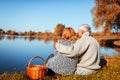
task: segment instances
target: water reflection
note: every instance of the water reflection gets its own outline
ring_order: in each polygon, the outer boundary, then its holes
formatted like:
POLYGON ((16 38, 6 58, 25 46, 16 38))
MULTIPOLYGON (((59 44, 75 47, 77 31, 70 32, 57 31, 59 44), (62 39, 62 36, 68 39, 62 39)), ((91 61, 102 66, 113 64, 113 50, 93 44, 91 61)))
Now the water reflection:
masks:
POLYGON ((45 44, 46 43, 53 40, 53 38, 46 37, 42 36, 37 37, 33 36, 22 36, 10 35, 0 35, 0 40, 7 39, 7 40, 11 40, 20 39, 29 40, 30 42, 36 40, 44 40, 45 44))
POLYGON ((15 40, 15 36, 13 35, 8 35, 5 37, 9 40, 15 40))
POLYGON ((119 52, 114 49, 114 48, 102 47, 101 46, 100 51, 101 55, 107 55, 112 56, 119 53, 119 52))
MULTIPOLYGON (((0 40, 6 39, 9 40, 13 40, 18 39, 22 40, 20 39, 29 40, 31 42, 35 40, 37 40, 41 41, 42 40, 46 43, 52 41, 54 41, 54 44, 53 44, 55 48, 55 42, 59 39, 53 38, 55 39, 51 38, 50 38, 46 36, 41 36, 37 37, 33 36, 23 36, 9 35, 0 35, 0 40)), ((113 55, 116 54, 120 52, 120 47, 115 47, 112 43, 112 46, 109 44, 109 46, 107 46, 108 44, 107 43, 110 43, 108 42, 106 43, 107 45, 103 45, 105 46, 101 45, 101 50, 100 48, 101 54, 109 55, 113 55)))
POLYGON ((0 40, 4 39, 5 36, 4 35, 0 35, 0 40))

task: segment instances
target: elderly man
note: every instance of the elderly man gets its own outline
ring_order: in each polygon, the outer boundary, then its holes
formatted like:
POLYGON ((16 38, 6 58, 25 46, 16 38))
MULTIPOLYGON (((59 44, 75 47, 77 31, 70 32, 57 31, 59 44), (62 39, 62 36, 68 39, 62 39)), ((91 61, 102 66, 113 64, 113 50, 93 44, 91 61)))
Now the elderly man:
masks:
POLYGON ((89 25, 85 24, 84 24, 80 26, 78 32, 78 36, 80 37, 75 43, 70 45, 71 46, 67 46, 61 43, 60 42, 59 40, 58 43, 56 45, 56 49, 60 52, 64 54, 65 56, 72 57, 77 57, 79 58, 79 62, 77 64, 77 68, 75 72, 77 74, 86 75, 94 73, 99 69, 101 68, 99 64, 100 62, 100 55, 99 48, 100 48, 98 43, 96 39, 91 36, 91 29, 89 25))

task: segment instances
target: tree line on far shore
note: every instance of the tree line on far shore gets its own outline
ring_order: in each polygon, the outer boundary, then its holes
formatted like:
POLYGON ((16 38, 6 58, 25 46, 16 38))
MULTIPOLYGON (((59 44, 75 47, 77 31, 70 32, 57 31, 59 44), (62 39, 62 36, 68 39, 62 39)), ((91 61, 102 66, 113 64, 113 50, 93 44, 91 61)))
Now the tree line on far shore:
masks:
POLYGON ((64 28, 65 28, 65 25, 61 24, 57 24, 54 30, 54 32, 44 31, 46 32, 36 32, 31 30, 27 32, 26 31, 24 32, 18 32, 11 30, 4 31, 3 29, 0 29, 0 35, 13 35, 26 36, 61 36, 64 28))
MULTIPOLYGON (((28 36, 32 37, 30 36, 38 37, 42 36, 43 37, 53 37, 60 36, 58 37, 62 36, 62 33, 65 27, 65 25, 61 24, 57 24, 55 28, 54 27, 54 32, 44 31, 46 32, 36 32, 31 30, 28 32, 18 32, 11 30, 3 31, 5 30, 0 29, 0 35, 9 35, 16 36, 14 35, 23 36, 28 36)), ((120 35, 120 32, 114 33, 116 32, 110 32, 112 31, 107 32, 103 30, 104 31, 102 31, 91 33, 95 36, 107 36, 114 35, 112 36, 116 35, 120 35)))

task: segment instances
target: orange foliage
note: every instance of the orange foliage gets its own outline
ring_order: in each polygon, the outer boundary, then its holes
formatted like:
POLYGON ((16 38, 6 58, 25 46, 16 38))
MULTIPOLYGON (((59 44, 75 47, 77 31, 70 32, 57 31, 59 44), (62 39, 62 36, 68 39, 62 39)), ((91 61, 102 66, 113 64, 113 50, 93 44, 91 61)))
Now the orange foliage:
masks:
POLYGON ((66 27, 62 24, 58 24, 55 28, 54 33, 55 36, 62 36, 63 29, 66 27))
POLYGON ((94 7, 93 7, 91 11, 93 15, 93 18, 94 24, 96 27, 97 28, 101 28, 99 27, 103 26, 105 30, 110 31, 114 25, 117 25, 117 29, 120 29, 120 0, 95 0, 95 4, 96 3, 94 7))

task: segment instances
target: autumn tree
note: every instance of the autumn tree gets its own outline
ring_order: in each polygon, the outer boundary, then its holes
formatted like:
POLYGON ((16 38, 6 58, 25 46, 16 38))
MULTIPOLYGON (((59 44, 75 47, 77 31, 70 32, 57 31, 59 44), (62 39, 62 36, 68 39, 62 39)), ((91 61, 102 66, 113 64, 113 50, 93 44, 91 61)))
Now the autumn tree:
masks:
POLYGON ((54 34, 57 36, 62 36, 63 29, 65 28, 65 25, 61 24, 59 24, 55 27, 54 32, 54 34))
POLYGON ((112 29, 115 29, 116 31, 120 29, 120 0, 95 0, 95 6, 93 7, 91 11, 93 15, 93 21, 94 27, 95 25, 97 29, 98 28, 103 27, 106 32, 108 32, 112 29))
POLYGON ((3 31, 1 28, 0 31, 3 31))
POLYGON ((5 33, 1 28, 0 30, 0 34, 4 34, 5 33))
POLYGON ((37 33, 31 30, 28 32, 29 37, 30 36, 31 36, 36 34, 37 33))
POLYGON ((15 35, 16 33, 16 32, 11 30, 7 30, 6 33, 8 35, 15 35))

